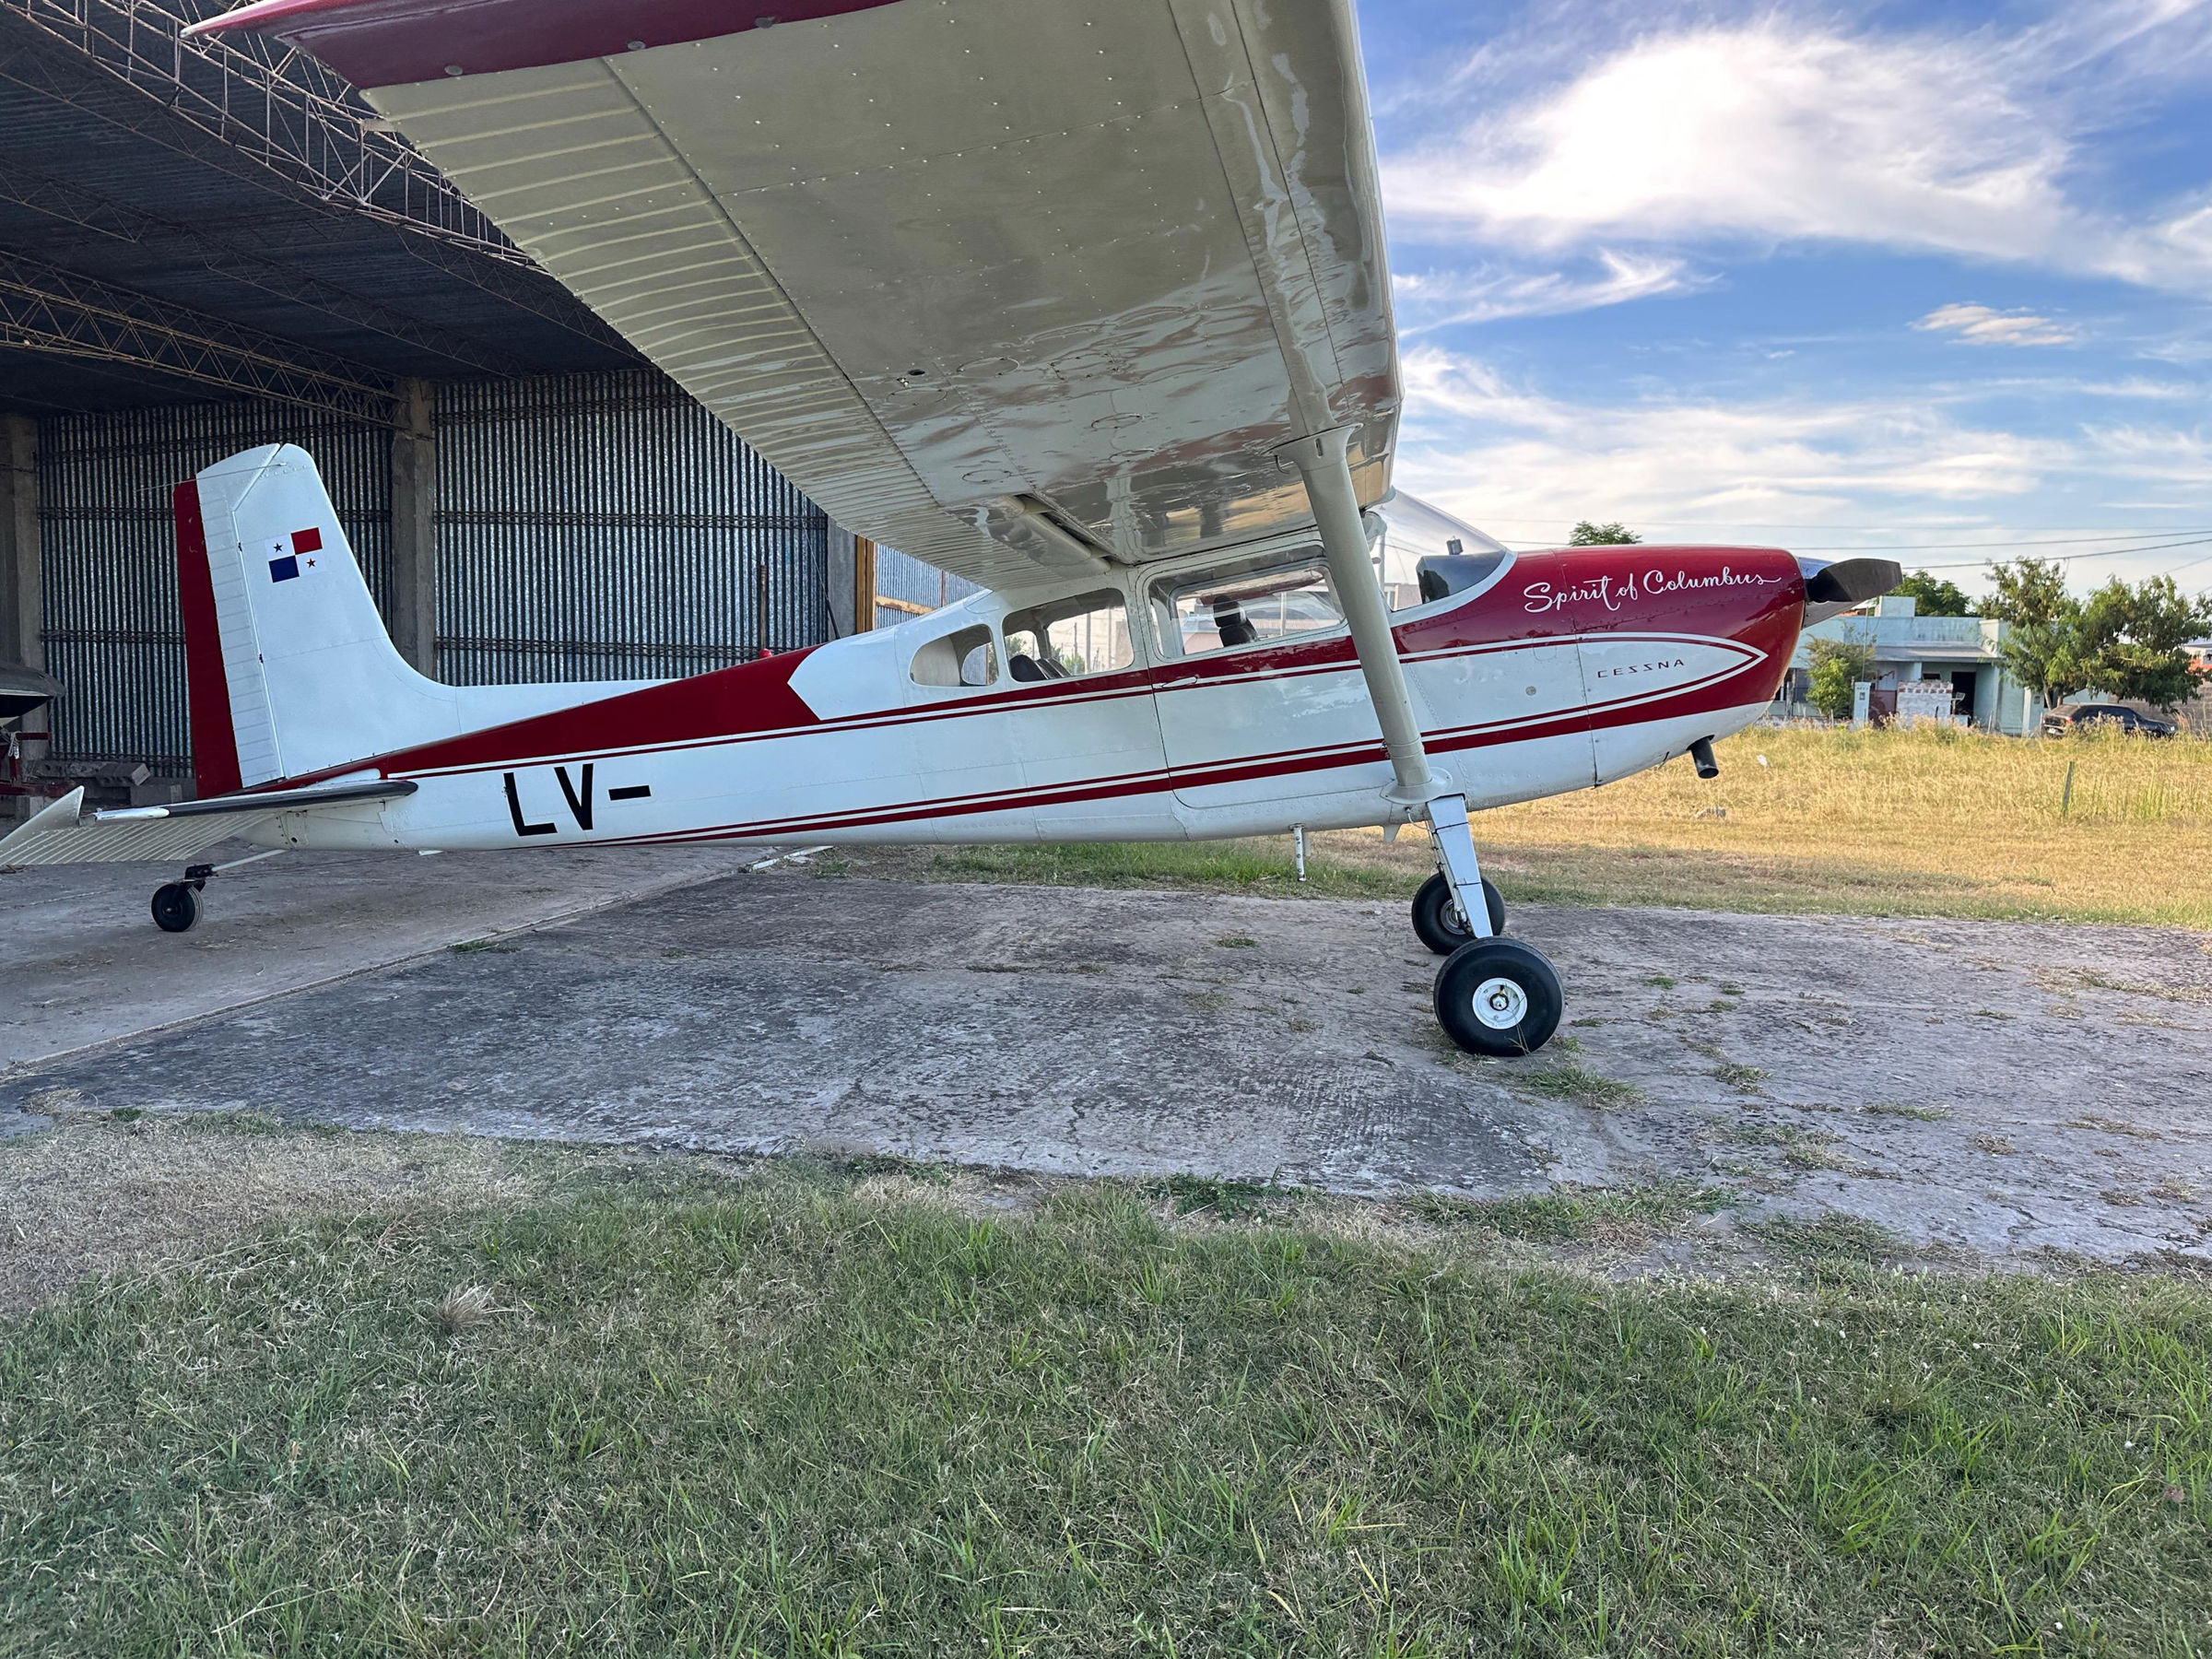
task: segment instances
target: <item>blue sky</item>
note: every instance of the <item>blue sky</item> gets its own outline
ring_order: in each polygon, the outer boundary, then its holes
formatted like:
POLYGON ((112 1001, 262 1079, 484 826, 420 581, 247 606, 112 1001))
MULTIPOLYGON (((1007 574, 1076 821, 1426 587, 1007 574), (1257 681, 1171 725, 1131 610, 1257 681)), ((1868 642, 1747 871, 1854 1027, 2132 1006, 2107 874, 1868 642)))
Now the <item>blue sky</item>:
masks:
POLYGON ((1804 549, 1882 546, 1977 588, 1980 561, 2020 548, 2067 558, 2076 586, 2171 570, 2193 591, 2212 581, 2212 3, 1798 7, 1360 0, 1408 388, 1397 480, 1515 545, 1555 545, 1576 518, 1621 519, 1652 539, 1768 542, 1804 549), (2204 544, 2112 555, 2110 549, 2201 538, 2204 544))

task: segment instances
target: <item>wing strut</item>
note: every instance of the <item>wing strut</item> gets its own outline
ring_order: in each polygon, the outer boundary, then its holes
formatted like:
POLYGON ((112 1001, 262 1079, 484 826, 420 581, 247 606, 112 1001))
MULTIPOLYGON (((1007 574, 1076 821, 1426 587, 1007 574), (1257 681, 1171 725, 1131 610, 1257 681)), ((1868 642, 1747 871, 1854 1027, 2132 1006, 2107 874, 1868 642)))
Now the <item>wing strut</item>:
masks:
POLYGON ((1343 609, 1396 780, 1384 797, 1403 806, 1422 808, 1435 838, 1440 865, 1465 922, 1476 939, 1493 936, 1464 795, 1430 768, 1393 633, 1379 575, 1372 564, 1348 462, 1347 443, 1353 429, 1340 428, 1300 439, 1280 450, 1299 467, 1322 540, 1333 584, 1343 609))

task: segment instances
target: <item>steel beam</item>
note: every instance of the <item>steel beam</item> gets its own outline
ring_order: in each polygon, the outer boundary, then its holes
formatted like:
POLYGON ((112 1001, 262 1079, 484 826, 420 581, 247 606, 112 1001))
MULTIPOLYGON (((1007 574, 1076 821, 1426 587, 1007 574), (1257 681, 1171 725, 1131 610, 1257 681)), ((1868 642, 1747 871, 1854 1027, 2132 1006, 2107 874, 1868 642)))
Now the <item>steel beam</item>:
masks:
MULTIPOLYGON (((253 138, 273 122, 259 122, 253 87, 258 80, 321 71, 308 60, 294 57, 276 69, 220 42, 174 41, 176 15, 167 14, 171 48, 159 46, 157 29, 124 29, 122 17, 147 23, 153 9, 131 0, 120 6, 97 0, 0 0, 0 77, 322 215, 371 219, 392 230, 401 250, 445 275, 629 358, 636 354, 608 327, 477 215, 488 238, 448 234, 440 221, 410 217, 406 197, 365 203, 312 167, 276 165, 283 147, 253 138), (236 87, 216 76, 233 60, 258 65, 262 75, 236 87), (194 81, 181 81, 163 65, 172 59, 194 81), (182 94, 202 81, 212 84, 188 99, 182 94), (113 39, 120 29, 128 50, 113 39)), ((412 165, 388 176, 388 186, 427 169, 447 196, 463 201, 426 160, 395 135, 380 131, 371 110, 341 104, 346 120, 306 150, 324 153, 356 125, 365 140, 402 150, 412 165)))
POLYGON ((0 250, 0 344, 41 353, 127 365, 234 393, 275 399, 385 427, 394 423, 394 384, 371 370, 189 310, 0 250))
POLYGON ((427 677, 437 676, 438 598, 437 541, 434 511, 437 490, 436 442, 433 423, 434 388, 429 381, 410 380, 401 382, 397 425, 393 435, 390 531, 391 586, 387 608, 393 641, 401 656, 427 677))
POLYGON ((523 266, 533 265, 419 153, 386 129, 352 88, 315 62, 259 36, 184 40, 181 31, 194 18, 156 0, 0 0, 1 6, 201 132, 318 195, 406 230, 452 241, 490 258, 523 266))
POLYGON ((508 377, 531 372, 523 360, 308 273, 264 253, 242 237, 163 217, 113 200, 85 186, 27 166, 13 153, 0 152, 0 198, 133 246, 170 242, 185 248, 208 271, 466 368, 508 377))
POLYGON ((0 665, 43 670, 42 561, 36 461, 36 423, 26 415, 0 414, 0 665))

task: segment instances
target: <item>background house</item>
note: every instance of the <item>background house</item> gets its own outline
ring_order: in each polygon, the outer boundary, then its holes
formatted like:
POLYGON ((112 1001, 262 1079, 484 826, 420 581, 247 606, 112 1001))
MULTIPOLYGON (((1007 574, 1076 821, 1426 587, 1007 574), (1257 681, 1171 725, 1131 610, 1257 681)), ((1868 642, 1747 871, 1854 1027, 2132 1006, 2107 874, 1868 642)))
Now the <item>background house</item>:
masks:
POLYGON ((1948 682, 1953 691, 1954 718, 1981 728, 2016 735, 2037 731, 2043 711, 2040 700, 2004 669, 1999 645, 2009 625, 1991 618, 1920 616, 1911 595, 1890 595, 1808 629, 1801 638, 1778 700, 1791 715, 1812 712, 1805 703, 1811 663, 1810 641, 1822 638, 1865 645, 1875 653, 1877 708, 1892 707, 1899 687, 1931 680, 1948 682))

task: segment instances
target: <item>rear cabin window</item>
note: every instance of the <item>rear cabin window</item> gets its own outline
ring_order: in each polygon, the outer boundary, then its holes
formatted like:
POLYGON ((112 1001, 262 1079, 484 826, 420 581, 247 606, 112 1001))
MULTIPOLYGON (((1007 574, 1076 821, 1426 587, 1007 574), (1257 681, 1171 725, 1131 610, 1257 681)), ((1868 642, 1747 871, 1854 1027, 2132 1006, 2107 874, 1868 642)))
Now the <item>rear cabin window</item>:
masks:
POLYGON ((915 653, 910 675, 917 684, 935 687, 982 687, 993 684, 997 677, 996 648, 990 628, 975 626, 926 641, 915 653))
POLYGON ((1129 667, 1135 659, 1124 601, 1119 592, 1106 591, 1074 596, 1007 615, 1004 626, 1009 677, 1016 681, 1040 681, 1110 672, 1129 667))
POLYGON ((1273 560, 1218 568, 1154 587, 1153 603, 1168 653, 1188 657, 1253 645, 1273 643, 1336 627, 1344 620, 1321 559, 1310 557, 1284 562, 1278 554, 1273 560))

